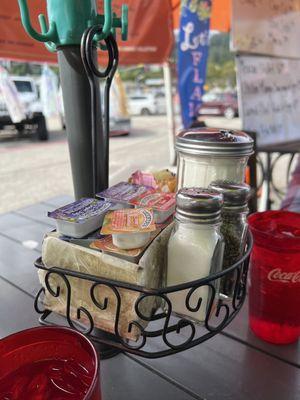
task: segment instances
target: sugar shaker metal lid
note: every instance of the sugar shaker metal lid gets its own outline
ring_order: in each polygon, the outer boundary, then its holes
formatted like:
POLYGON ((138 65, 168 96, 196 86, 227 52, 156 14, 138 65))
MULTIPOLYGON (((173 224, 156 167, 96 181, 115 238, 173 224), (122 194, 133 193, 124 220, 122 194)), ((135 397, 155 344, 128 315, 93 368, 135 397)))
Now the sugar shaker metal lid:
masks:
POLYGON ((250 186, 245 183, 237 183, 230 181, 226 181, 219 180, 212 182, 209 186, 210 189, 215 190, 222 194, 224 199, 224 207, 241 207, 247 205, 250 195, 250 186))
POLYGON ((210 222, 217 222, 220 218, 221 209, 223 202, 223 196, 219 191, 212 190, 205 188, 197 188, 183 188, 178 191, 176 198, 176 218, 181 221, 184 222, 192 221, 201 223, 210 222))
POLYGON ((240 131, 222 129, 208 128, 195 128, 197 129, 182 130, 176 137, 176 150, 184 153, 198 155, 230 156, 250 156, 253 152, 254 142, 252 138, 244 132, 240 131))

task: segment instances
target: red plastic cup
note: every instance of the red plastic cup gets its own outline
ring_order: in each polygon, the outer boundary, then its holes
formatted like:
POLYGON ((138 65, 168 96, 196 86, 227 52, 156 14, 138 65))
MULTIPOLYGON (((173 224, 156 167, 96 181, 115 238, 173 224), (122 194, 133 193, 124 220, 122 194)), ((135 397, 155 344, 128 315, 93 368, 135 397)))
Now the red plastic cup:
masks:
POLYGON ((268 211, 251 215, 248 220, 250 229, 254 237, 254 245, 250 261, 249 294, 249 326, 256 335, 266 341, 277 344, 287 344, 296 341, 300 335, 300 214, 284 211, 268 211))
POLYGON ((17 333, 0 340, 0 398, 5 398, 6 393, 10 393, 9 399, 40 400, 65 400, 69 399, 84 400, 101 400, 99 368, 98 356, 91 342, 83 335, 69 328, 51 327, 39 327, 17 333))

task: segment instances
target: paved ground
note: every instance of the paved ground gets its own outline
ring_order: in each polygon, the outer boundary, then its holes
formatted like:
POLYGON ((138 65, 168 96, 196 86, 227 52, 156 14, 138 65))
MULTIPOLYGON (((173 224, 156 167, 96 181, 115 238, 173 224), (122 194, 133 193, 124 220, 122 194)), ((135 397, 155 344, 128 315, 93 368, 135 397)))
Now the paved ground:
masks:
MULTIPOLYGON (((73 194, 67 142, 65 132, 56 131, 51 133, 49 142, 39 142, 32 138, 17 139, 13 134, 6 133, 0 136, 0 213, 20 208, 57 195, 73 194)), ((131 172, 139 168, 153 169, 168 167, 169 163, 166 117, 139 117, 133 119, 133 128, 130 136, 111 138, 111 169, 110 178, 112 184, 123 179, 127 179, 131 172)))
MULTIPOLYGON (((49 142, 39 142, 32 138, 16 138, 14 134, 0 131, 0 213, 6 212, 30 205, 58 195, 73 194, 66 134, 62 131, 55 131, 51 133, 49 142)), ((136 117, 132 119, 132 133, 127 137, 111 138, 111 145, 110 180, 112 184, 124 179, 127 179, 131 172, 137 169, 157 169, 169 167, 169 156, 167 126, 166 118, 162 116, 156 117, 136 117)), ((210 126, 240 129, 240 119, 229 121, 223 118, 211 118, 206 121, 210 126)), ((279 186, 283 179, 279 173, 279 186)))

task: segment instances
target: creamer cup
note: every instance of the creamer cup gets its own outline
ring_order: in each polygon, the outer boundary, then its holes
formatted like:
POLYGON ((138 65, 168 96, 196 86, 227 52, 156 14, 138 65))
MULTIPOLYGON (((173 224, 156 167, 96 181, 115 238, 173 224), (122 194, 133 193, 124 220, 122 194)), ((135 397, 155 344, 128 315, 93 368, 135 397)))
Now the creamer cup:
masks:
POLYGON ((154 215, 152 209, 144 208, 139 208, 137 209, 123 209, 109 212, 105 217, 101 231, 101 235, 112 235, 112 240, 114 245, 119 248, 126 250, 140 248, 146 245, 151 236, 151 232, 156 231, 156 226, 154 222, 154 215))

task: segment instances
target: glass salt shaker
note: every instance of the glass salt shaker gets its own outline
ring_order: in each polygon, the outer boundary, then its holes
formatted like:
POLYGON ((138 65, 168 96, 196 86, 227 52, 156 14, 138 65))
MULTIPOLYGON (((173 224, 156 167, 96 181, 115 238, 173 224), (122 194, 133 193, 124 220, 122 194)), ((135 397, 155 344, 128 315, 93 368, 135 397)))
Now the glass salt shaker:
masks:
MULTIPOLYGON (((211 274, 219 271, 222 265, 223 247, 223 241, 220 232, 220 216, 223 199, 221 194, 212 190, 197 188, 184 188, 179 191, 176 198, 176 204, 175 224, 168 243, 168 255, 167 286, 175 285, 185 283, 209 276, 211 274)), ((189 300, 190 307, 195 307, 200 297, 202 299, 200 309, 194 312, 189 310, 186 306, 186 298, 189 291, 188 289, 169 294, 168 296, 172 304, 172 309, 175 314, 201 322, 205 321, 212 294, 212 290, 207 286, 202 286, 196 290, 189 300)), ((215 299, 218 295, 217 282, 214 282, 215 286, 215 299)))
MULTIPOLYGON (((223 264, 222 268, 225 269, 237 262, 242 257, 245 247, 248 228, 247 217, 249 211, 248 206, 248 202, 250 193, 250 189, 249 185, 242 183, 237 184, 233 182, 223 181, 215 181, 210 184, 210 188, 223 194, 224 202, 221 214, 222 219, 221 230, 224 239, 225 247, 224 251, 223 264)), ((233 272, 225 275, 221 281, 220 292, 226 296, 233 297, 234 292, 236 272, 233 272)))
POLYGON ((211 128, 201 128, 181 131, 176 138, 176 148, 178 156, 177 187, 179 189, 183 187, 208 187, 211 182, 219 179, 233 181, 237 183, 244 181, 245 171, 249 157, 253 152, 253 140, 245 133, 240 131, 222 130, 211 128))

